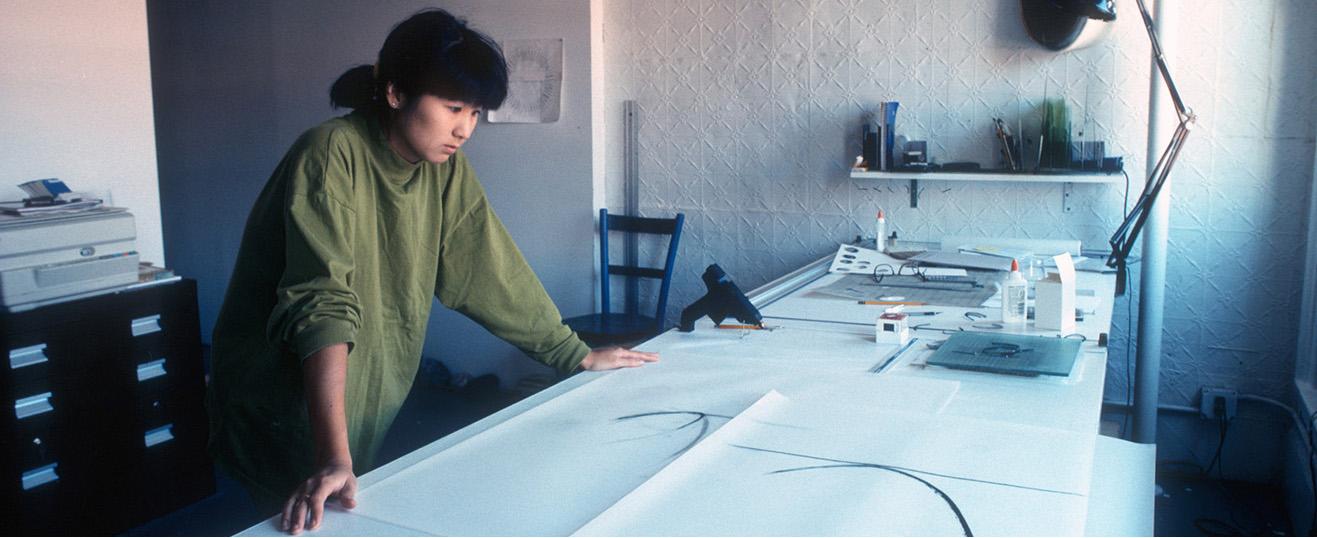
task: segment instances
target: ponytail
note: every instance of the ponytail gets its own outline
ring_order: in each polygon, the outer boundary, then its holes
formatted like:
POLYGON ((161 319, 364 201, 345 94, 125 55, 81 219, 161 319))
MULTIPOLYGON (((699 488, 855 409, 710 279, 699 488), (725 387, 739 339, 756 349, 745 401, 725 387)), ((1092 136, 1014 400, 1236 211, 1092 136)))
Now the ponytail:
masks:
POLYGON ((371 65, 360 65, 350 69, 341 75, 333 84, 330 90, 331 105, 337 108, 350 108, 356 110, 368 108, 376 104, 377 83, 371 65))

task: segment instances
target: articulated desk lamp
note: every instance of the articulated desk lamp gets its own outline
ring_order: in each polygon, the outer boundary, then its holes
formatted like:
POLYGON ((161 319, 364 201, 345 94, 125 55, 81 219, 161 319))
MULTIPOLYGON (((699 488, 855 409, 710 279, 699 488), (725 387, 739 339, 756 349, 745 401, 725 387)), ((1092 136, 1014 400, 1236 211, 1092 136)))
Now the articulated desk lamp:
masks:
MULTIPOLYGON (((1150 15, 1143 0, 1136 0, 1150 41, 1156 65, 1167 88, 1177 113, 1179 123, 1168 145, 1153 168, 1135 205, 1109 241, 1112 250, 1106 262, 1107 266, 1117 269, 1116 295, 1125 294, 1128 276, 1127 259, 1161 190, 1187 138, 1190 127, 1196 120, 1194 113, 1185 106, 1171 77, 1150 15)), ((1084 24, 1088 18, 1107 22, 1115 20, 1114 0, 1022 0, 1025 24, 1030 36, 1048 49, 1059 51, 1088 45, 1111 26, 1105 25, 1095 32, 1084 24)), ((1155 119, 1156 113, 1154 109, 1151 114, 1155 119)))
MULTIPOLYGON (((1196 115, 1185 106, 1172 79, 1151 17, 1143 0, 1136 0, 1150 41, 1155 64, 1175 109, 1179 122, 1167 146, 1150 171, 1138 201, 1110 239, 1111 252, 1105 264, 1117 269, 1116 295, 1125 294, 1128 277, 1127 259, 1152 209, 1187 138, 1190 127, 1196 120, 1196 115)), ((1135 384, 1133 441, 1140 443, 1155 443, 1157 416, 1161 343, 1161 295, 1155 289, 1141 298, 1138 337, 1139 341, 1135 384)), ((1045 0, 1054 15, 1060 10, 1080 20, 1088 18, 1110 21, 1115 18, 1111 0, 1045 0)), ((1149 244, 1147 263, 1154 267, 1160 265, 1165 247, 1163 237, 1149 244)), ((1150 138, 1155 135, 1155 126, 1160 107, 1156 99, 1150 99, 1150 138)), ((1160 282, 1149 282, 1145 272, 1145 290, 1159 286, 1160 282)), ((1155 267, 1151 272, 1154 280, 1165 278, 1155 267)), ((1021 0, 1035 3, 1030 7, 1039 8, 1038 0, 1021 0)))
POLYGON ((690 332, 694 330, 694 322, 707 315, 718 325, 728 317, 733 317, 742 323, 762 327, 762 316, 757 309, 717 264, 710 264, 701 277, 708 290, 707 294, 682 311, 679 330, 683 332, 690 332))
MULTIPOLYGON (((1112 251, 1106 262, 1107 266, 1117 269, 1116 295, 1121 295, 1125 292, 1128 276, 1127 259, 1158 196, 1187 138, 1191 125, 1196 122, 1197 116, 1185 106, 1171 76, 1150 15, 1143 0, 1136 0, 1150 40, 1155 63, 1168 90, 1178 118, 1178 124, 1168 144, 1150 173, 1143 190, 1136 204, 1109 240, 1112 251)), ((1083 12, 1084 16, 1107 21, 1114 20, 1115 16, 1110 0, 1094 0, 1083 12)))

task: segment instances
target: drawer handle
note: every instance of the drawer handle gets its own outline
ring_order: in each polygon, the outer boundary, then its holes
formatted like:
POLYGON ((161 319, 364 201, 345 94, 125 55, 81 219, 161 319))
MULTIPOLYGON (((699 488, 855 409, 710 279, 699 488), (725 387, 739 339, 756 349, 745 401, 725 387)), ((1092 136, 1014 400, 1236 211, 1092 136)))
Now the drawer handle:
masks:
POLYGON ((134 319, 131 323, 131 331, 133 336, 136 337, 161 331, 160 319, 160 315, 146 316, 148 317, 134 319))
POLYGON ((29 490, 44 484, 52 482, 59 479, 57 472, 58 463, 54 463, 24 472, 22 475, 22 486, 24 491, 29 490))
POLYGON ((172 424, 169 424, 146 432, 144 439, 145 446, 149 448, 174 439, 172 432, 172 424))
POLYGON ((20 399, 15 401, 14 406, 16 416, 19 420, 51 411, 55 408, 51 402, 52 392, 46 392, 44 393, 20 399))
POLYGON ((141 382, 158 377, 164 376, 167 372, 165 366, 166 359, 162 358, 150 362, 139 364, 137 368, 137 380, 141 382))
POLYGON ((47 362, 48 358, 43 351, 48 347, 44 343, 36 345, 12 350, 9 351, 9 360, 11 368, 15 370, 25 367, 47 362))

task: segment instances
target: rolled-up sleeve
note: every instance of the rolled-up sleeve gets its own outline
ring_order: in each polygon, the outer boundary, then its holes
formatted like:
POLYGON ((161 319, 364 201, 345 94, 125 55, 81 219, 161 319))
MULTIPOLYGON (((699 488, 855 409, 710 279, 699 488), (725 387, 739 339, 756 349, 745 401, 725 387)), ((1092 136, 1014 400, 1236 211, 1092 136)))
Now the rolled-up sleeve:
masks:
POLYGON ((360 300, 352 288, 354 264, 353 236, 355 213, 351 205, 342 200, 349 198, 351 181, 343 153, 334 151, 331 138, 319 151, 309 151, 296 162, 288 164, 297 168, 287 193, 284 218, 285 266, 276 291, 276 304, 267 323, 267 337, 280 343, 301 359, 329 345, 346 342, 351 350, 361 325, 360 300))

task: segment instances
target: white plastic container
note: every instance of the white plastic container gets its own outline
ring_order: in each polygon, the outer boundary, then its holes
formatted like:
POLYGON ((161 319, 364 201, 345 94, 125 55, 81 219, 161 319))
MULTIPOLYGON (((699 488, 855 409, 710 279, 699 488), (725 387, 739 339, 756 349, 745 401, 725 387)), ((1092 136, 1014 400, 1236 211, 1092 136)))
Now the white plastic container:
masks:
POLYGON ((884 213, 881 209, 879 209, 876 220, 875 237, 875 249, 882 252, 887 252, 886 229, 886 221, 884 213))
POLYGON ((1009 275, 1000 283, 1001 293, 1002 321, 1007 324, 1024 324, 1027 319, 1027 305, 1028 283, 1019 270, 1019 262, 1013 259, 1009 275))

